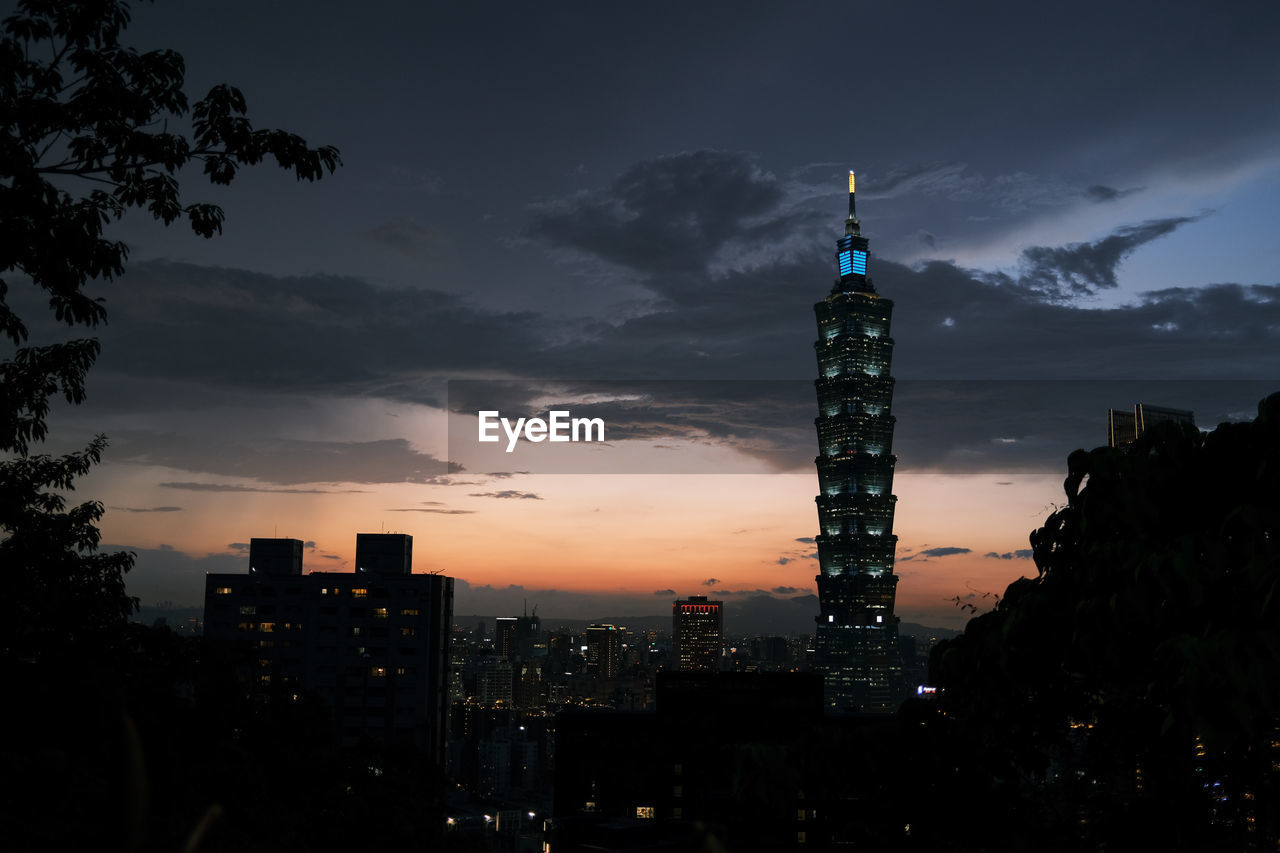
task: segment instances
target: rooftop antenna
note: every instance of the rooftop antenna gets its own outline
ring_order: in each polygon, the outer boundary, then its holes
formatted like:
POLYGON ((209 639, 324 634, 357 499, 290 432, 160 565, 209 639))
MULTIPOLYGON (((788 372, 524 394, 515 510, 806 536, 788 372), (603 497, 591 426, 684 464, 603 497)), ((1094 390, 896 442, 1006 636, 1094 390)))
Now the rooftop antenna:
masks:
POLYGON ((855 173, 850 169, 848 177, 849 207, 848 217, 846 221, 846 234, 860 234, 860 223, 856 216, 855 201, 855 173))

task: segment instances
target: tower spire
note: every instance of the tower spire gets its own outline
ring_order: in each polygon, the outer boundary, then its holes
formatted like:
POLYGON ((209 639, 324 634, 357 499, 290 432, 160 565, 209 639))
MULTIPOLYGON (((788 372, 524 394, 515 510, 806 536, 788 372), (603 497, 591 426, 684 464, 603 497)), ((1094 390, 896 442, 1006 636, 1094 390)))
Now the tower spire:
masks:
POLYGON ((848 177, 849 205, 848 217, 846 221, 846 235, 860 235, 860 222, 856 216, 855 199, 855 173, 851 170, 848 177))

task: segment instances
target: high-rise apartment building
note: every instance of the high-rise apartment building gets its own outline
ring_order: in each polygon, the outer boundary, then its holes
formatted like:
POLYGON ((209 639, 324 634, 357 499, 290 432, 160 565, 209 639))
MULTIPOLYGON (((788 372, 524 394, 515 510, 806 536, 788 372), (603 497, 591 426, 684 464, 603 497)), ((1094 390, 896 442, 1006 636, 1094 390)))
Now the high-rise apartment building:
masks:
POLYGON ((410 573, 411 537, 399 534, 358 536, 356 572, 302 574, 302 541, 290 539, 252 539, 250 549, 250 571, 246 574, 223 573, 206 575, 205 632, 207 640, 243 650, 247 669, 242 673, 247 688, 258 695, 296 701, 306 692, 316 693, 330 708, 339 738, 351 744, 365 737, 388 744, 407 743, 423 749, 435 762, 443 763, 449 670, 449 643, 452 619, 453 579, 439 575, 415 575, 410 573), (380 548, 360 550, 371 541, 380 548))
POLYGON ((621 642, 617 628, 611 624, 599 624, 589 626, 585 633, 586 659, 586 670, 602 680, 616 678, 620 669, 621 659, 621 642))
POLYGON ((722 602, 709 600, 704 596, 693 596, 673 602, 673 639, 677 669, 681 671, 719 671, 723 647, 723 615, 722 602))
POLYGON ((816 385, 819 412, 816 423, 820 451, 816 461, 820 491, 816 499, 820 526, 816 541, 820 567, 817 583, 820 607, 815 636, 815 666, 823 675, 827 707, 839 710, 892 711, 901 695, 901 667, 895 599, 897 576, 893 573, 895 552, 893 476, 896 459, 891 450, 895 419, 891 412, 894 381, 889 373, 894 340, 889 335, 893 303, 877 293, 867 272, 869 241, 862 235, 855 209, 854 176, 849 174, 849 212, 843 236, 837 240, 838 278, 827 298, 815 305, 819 337, 815 344, 819 373, 816 385))
POLYGON ((500 659, 509 660, 517 655, 517 633, 518 621, 516 617, 497 617, 495 620, 494 649, 500 659))

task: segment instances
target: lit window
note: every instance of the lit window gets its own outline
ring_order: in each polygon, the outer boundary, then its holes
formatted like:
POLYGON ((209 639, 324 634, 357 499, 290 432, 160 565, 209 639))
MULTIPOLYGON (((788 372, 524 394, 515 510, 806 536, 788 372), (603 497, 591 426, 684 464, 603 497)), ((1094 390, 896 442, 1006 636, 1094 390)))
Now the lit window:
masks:
POLYGON ((655 808, 652 806, 637 806, 635 810, 635 817, 638 819, 651 819, 655 818, 655 808))
POLYGON ((412 627, 402 627, 400 630, 401 636, 412 637, 416 635, 416 629, 412 627))
POLYGON ((402 616, 407 616, 416 617, 420 615, 419 609, 401 609, 400 614, 402 616))
POLYGON ((387 668, 380 666, 370 667, 369 674, 373 677, 385 677, 387 674, 387 668))
POLYGON ((232 593, 232 587, 216 587, 214 593, 220 595, 228 595, 232 593))
POLYGON ((250 605, 240 606, 240 615, 256 615, 256 606, 250 605))
POLYGON ((384 619, 388 618, 388 609, 384 607, 372 608, 372 617, 380 619, 384 619))
POLYGON ((268 633, 274 632, 275 628, 275 622, 263 622, 259 624, 259 629, 261 632, 268 633))
POLYGON ((364 598, 368 596, 368 588, 353 588, 351 592, 354 598, 364 598))

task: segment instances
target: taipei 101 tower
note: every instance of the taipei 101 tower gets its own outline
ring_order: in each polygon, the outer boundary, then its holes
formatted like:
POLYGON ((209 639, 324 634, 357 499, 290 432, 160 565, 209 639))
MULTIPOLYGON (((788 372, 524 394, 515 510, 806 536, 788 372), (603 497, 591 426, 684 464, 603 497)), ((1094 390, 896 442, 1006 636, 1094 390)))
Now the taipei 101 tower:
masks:
POLYGON ((815 637, 815 666, 823 676, 827 707, 840 711, 891 712, 901 697, 902 669, 894 604, 897 579, 893 572, 895 550, 893 477, 896 458, 892 453, 893 434, 890 319, 894 303, 878 295, 867 272, 869 242, 861 233, 855 210, 854 175, 849 173, 849 212, 844 235, 836 241, 839 276, 827 298, 815 305, 819 337, 815 344, 819 373, 816 385, 819 412, 816 422, 820 454, 816 459, 820 491, 816 499, 821 532, 816 538, 820 572, 816 580, 820 605, 815 637))

